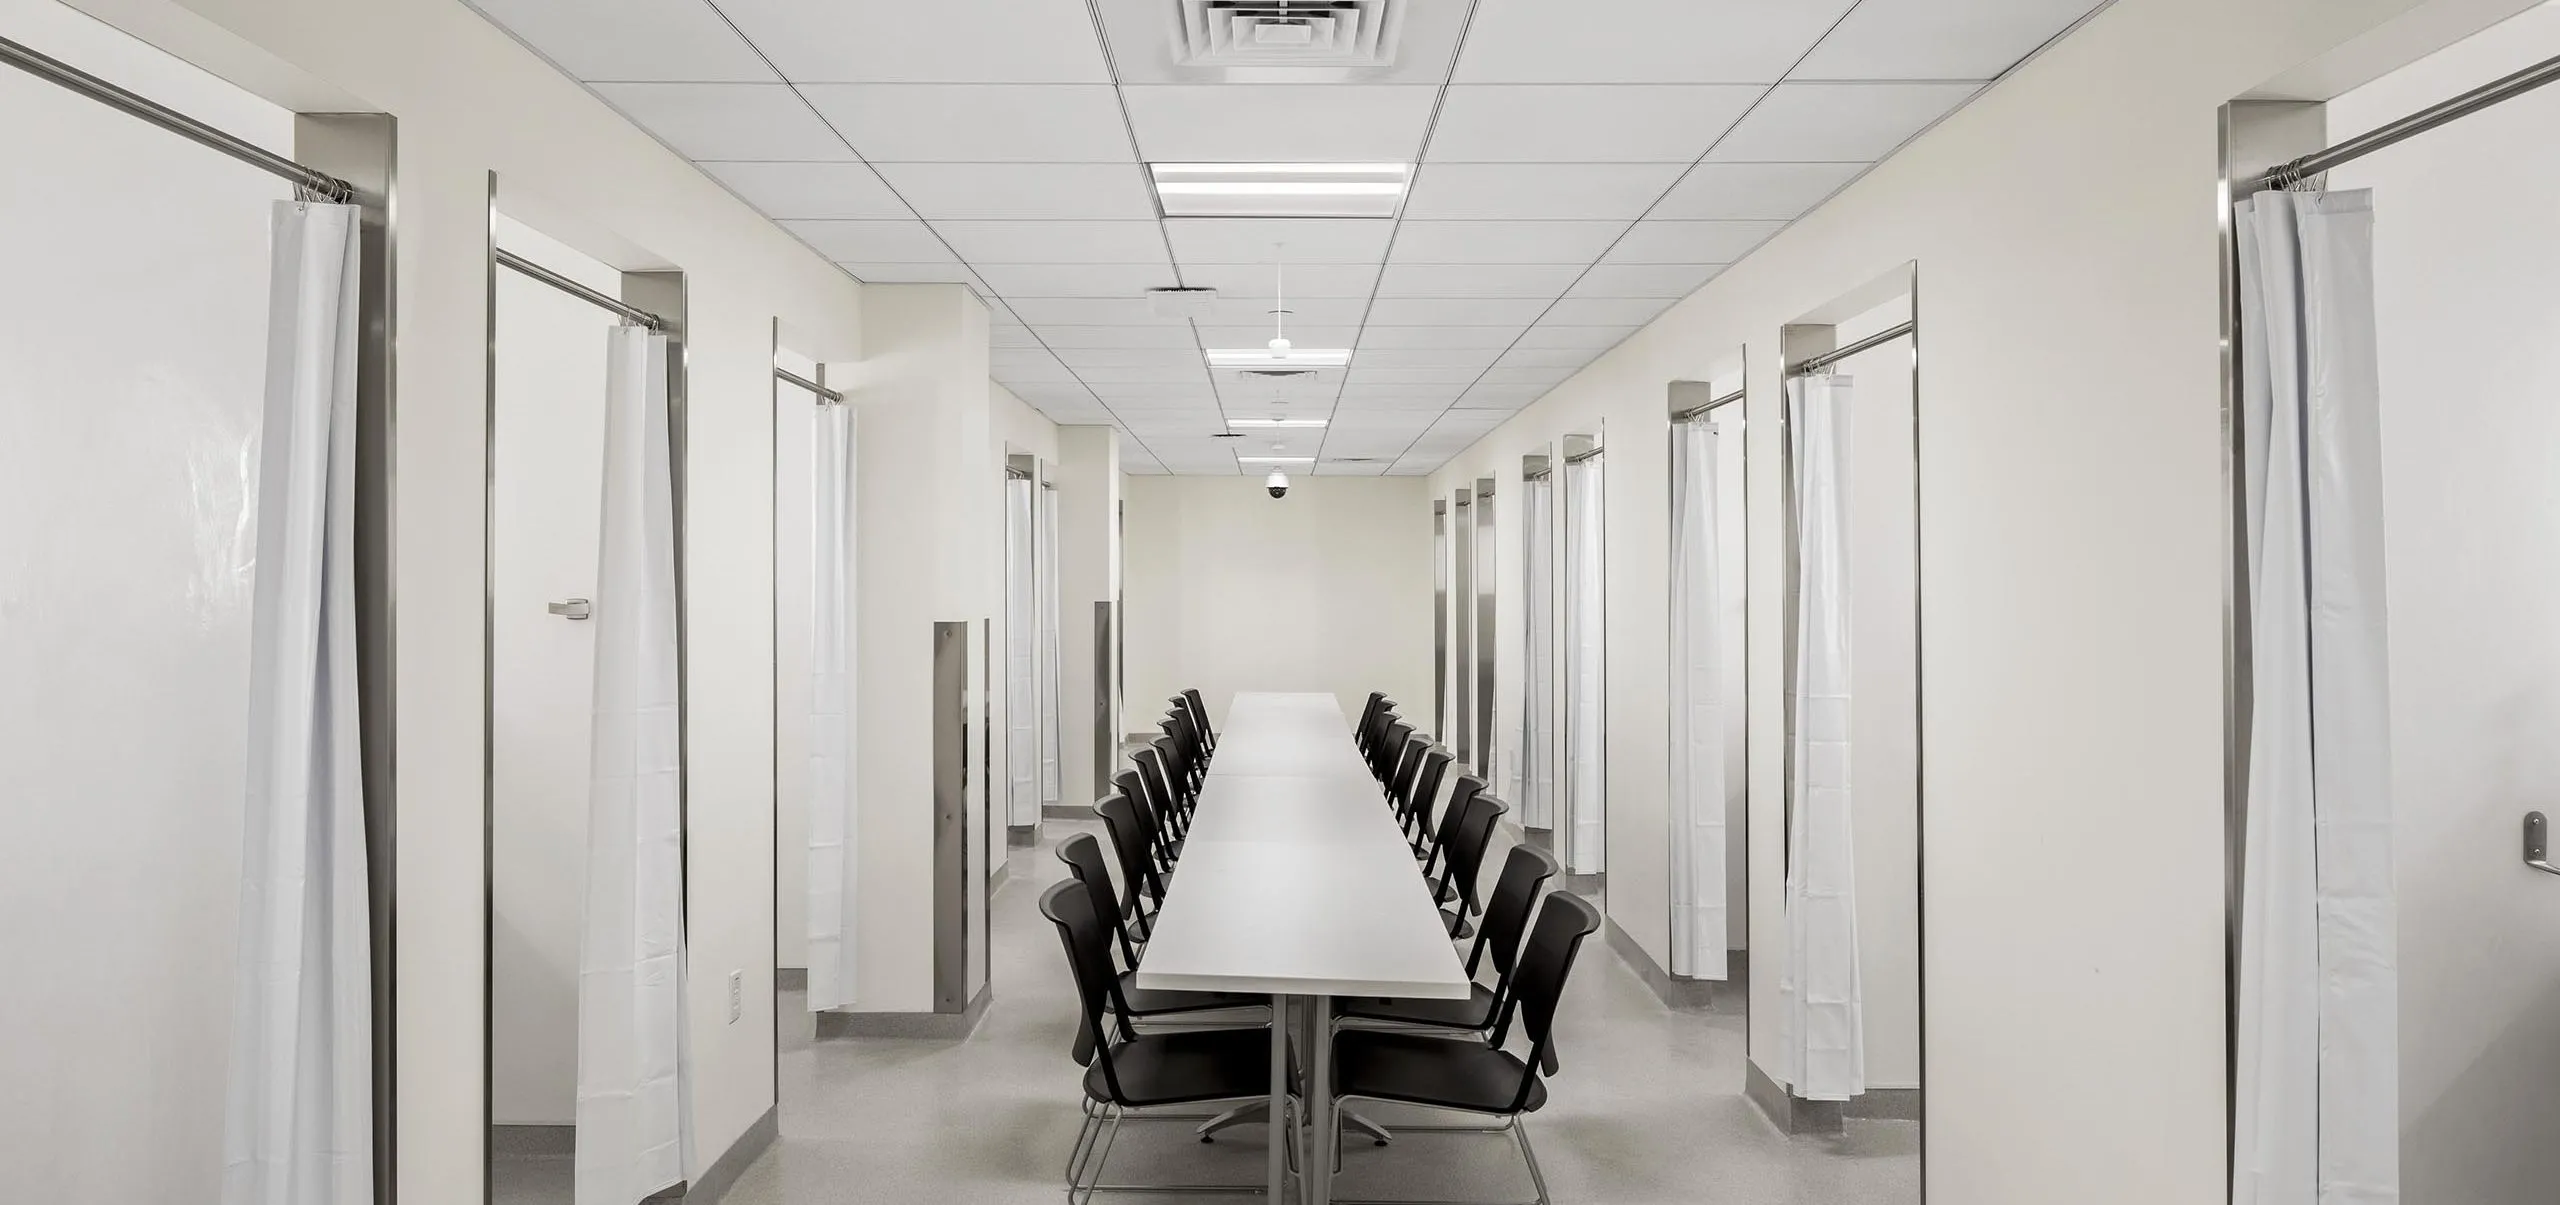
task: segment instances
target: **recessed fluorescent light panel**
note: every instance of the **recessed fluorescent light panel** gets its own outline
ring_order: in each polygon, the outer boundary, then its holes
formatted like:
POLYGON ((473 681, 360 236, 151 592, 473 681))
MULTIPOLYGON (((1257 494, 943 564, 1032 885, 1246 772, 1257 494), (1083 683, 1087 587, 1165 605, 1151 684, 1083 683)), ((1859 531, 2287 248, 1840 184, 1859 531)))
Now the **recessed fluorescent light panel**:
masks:
POLYGON ((1233 349, 1206 349, 1205 354, 1208 365, 1213 368, 1301 368, 1339 367, 1349 364, 1351 349, 1298 348, 1287 345, 1286 339, 1275 339, 1276 347, 1233 349))
POLYGON ((1325 428, 1329 420, 1322 418, 1238 418, 1228 420, 1228 426, 1235 428, 1325 428))
POLYGON ((1311 456, 1298 457, 1288 456, 1239 456, 1234 459, 1240 465, 1291 465, 1314 464, 1315 458, 1311 456))
POLYGON ((1398 213, 1410 179, 1409 164, 1254 164, 1152 163, 1148 166, 1164 217, 1287 217, 1392 218, 1398 213))

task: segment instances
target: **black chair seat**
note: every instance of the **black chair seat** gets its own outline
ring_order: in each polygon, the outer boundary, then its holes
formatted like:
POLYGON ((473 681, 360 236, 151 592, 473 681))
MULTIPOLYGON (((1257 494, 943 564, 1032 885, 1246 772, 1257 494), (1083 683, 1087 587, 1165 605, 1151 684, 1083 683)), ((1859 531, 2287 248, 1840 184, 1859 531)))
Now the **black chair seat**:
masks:
POLYGON ((1441 909, 1441 915, 1446 929, 1453 939, 1465 939, 1473 937, 1476 931, 1473 925, 1459 914, 1449 909, 1441 909))
POLYGON ((1120 975, 1120 992, 1131 1016, 1142 1017, 1187 1012, 1240 1008, 1267 1008, 1270 1002, 1268 997, 1253 994, 1140 988, 1134 984, 1135 974, 1133 970, 1120 975))
MULTIPOLYGON (((1401 1033, 1354 1030, 1337 1034, 1334 1041, 1335 1070, 1333 1083, 1335 1094, 1491 1113, 1508 1113, 1520 1096, 1528 1068, 1519 1058, 1473 1039, 1454 1039, 1401 1033)), ((1546 1103, 1544 1084, 1531 1080, 1524 1109, 1532 1112, 1546 1103)))
POLYGON ((1440 1026, 1459 1029, 1485 1029, 1492 1025, 1497 998, 1493 991, 1481 985, 1473 985, 1466 1000, 1453 1000, 1367 997, 1342 998, 1337 1001, 1337 1015, 1343 1018, 1440 1026))
MULTIPOLYGON (((1144 1034, 1112 1047, 1108 1067, 1116 1075, 1121 1091, 1120 1103, 1136 1108, 1269 1095, 1271 1036, 1267 1027, 1144 1034)), ((1084 1089, 1095 1101, 1113 1101, 1104 1061, 1095 1060, 1084 1078, 1084 1089)))

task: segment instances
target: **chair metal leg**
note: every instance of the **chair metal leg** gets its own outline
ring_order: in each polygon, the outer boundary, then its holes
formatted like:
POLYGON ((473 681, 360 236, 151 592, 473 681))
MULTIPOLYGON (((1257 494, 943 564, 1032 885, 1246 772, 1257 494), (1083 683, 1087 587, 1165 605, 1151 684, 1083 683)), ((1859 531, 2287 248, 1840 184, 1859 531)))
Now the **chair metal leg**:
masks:
MULTIPOLYGON (((1166 1115, 1134 1115, 1117 1105, 1098 1105, 1089 1099, 1083 1102, 1085 1119, 1068 1162, 1067 1200, 1072 1205, 1089 1205, 1097 1194, 1107 1193, 1268 1195, 1264 1185, 1210 1184, 1121 1184, 1101 1182, 1105 1166, 1122 1122, 1192 1121, 1202 1116, 1197 1113, 1166 1115)), ((1253 1104, 1267 1108, 1267 1102, 1257 1100, 1253 1104)))
POLYGON ((1269 1101, 1256 1100, 1232 1108, 1211 1118, 1195 1130, 1203 1143, 1213 1142, 1215 1134, 1224 1130, 1267 1120, 1269 1112, 1269 1101))
POLYGON ((1535 1199, 1527 1201, 1491 1201, 1472 1199, 1414 1198, 1336 1198, 1332 1205, 1552 1205, 1549 1190, 1520 1117, 1507 1117, 1499 1124, 1487 1126, 1450 1125, 1399 1125, 1398 1132, 1486 1133, 1511 1132, 1520 1150, 1536 1191, 1535 1199))
POLYGON ((1381 1147, 1389 1145, 1393 1140, 1394 1135, 1388 1128, 1358 1113, 1348 1110, 1341 1110, 1341 1116, 1345 1124, 1369 1136, 1375 1145, 1381 1147))

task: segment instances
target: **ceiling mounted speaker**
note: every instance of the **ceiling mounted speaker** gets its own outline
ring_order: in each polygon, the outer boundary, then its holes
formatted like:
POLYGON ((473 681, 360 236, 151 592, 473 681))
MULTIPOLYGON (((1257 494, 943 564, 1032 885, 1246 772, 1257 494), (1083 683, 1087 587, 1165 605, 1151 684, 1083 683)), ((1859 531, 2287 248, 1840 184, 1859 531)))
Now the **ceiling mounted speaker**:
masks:
POLYGON ((1408 0, 1174 0, 1179 36, 1175 51, 1178 64, 1193 67, 1392 67, 1408 0))

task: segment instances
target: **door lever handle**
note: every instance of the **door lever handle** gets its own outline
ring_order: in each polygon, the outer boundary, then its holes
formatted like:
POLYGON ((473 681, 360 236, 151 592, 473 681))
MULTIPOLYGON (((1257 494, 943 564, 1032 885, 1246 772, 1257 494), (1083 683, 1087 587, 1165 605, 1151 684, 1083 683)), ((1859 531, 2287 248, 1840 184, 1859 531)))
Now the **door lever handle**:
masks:
POLYGON ((2548 837, 2548 822, 2543 812, 2528 812, 2524 819, 2523 858, 2525 865, 2548 874, 2560 875, 2560 866, 2556 866, 2549 860, 2548 837))
MULTIPOLYGON (((592 613, 591 600, 584 598, 573 598, 550 603, 546 607, 550 614, 561 616, 574 621, 590 619, 592 613)), ((2560 873, 2560 869, 2553 872, 2560 873)))

